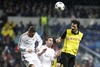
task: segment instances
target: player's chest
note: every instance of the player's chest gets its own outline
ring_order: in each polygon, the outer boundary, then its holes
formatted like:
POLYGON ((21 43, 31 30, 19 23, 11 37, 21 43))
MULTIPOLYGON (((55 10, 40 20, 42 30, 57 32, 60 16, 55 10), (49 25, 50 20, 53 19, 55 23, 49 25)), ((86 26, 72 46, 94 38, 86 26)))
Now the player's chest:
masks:
POLYGON ((51 49, 47 49, 45 53, 44 52, 44 57, 51 57, 52 55, 52 50, 51 49))
POLYGON ((81 40, 81 36, 80 35, 68 34, 67 33, 66 39, 68 40, 79 41, 81 40))
POLYGON ((32 44, 35 43, 36 39, 32 38, 28 38, 24 41, 28 44, 32 44))

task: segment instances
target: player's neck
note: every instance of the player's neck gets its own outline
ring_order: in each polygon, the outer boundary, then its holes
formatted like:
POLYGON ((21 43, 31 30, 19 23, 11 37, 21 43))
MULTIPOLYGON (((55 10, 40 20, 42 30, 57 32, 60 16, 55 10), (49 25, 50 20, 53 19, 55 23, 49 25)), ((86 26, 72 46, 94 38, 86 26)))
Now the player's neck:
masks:
POLYGON ((27 33, 28 37, 32 38, 29 33, 28 31, 27 33))
POLYGON ((47 44, 45 45, 49 48, 50 48, 52 47, 47 45, 47 44))
POLYGON ((75 33, 77 34, 79 31, 80 30, 76 30, 75 33))
POLYGON ((78 34, 79 32, 79 30, 72 30, 73 35, 74 34, 78 34))

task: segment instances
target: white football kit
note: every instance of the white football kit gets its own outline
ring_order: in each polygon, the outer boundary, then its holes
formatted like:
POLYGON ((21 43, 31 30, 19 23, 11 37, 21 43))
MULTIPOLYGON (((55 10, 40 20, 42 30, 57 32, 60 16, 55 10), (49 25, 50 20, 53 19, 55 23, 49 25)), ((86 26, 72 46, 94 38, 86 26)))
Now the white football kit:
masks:
POLYGON ((40 53, 41 53, 43 49, 47 48, 46 52, 44 53, 39 57, 41 61, 42 65, 42 67, 51 67, 52 64, 51 64, 54 59, 55 53, 54 49, 50 48, 49 49, 46 45, 42 45, 41 50, 40 48, 40 53))
POLYGON ((36 53, 35 52, 35 42, 38 41, 39 45, 38 43, 38 48, 40 48, 42 44, 42 42, 43 42, 41 38, 38 34, 37 31, 32 38, 27 35, 27 32, 26 32, 22 34, 19 39, 19 44, 18 45, 19 49, 21 52, 22 61, 24 62, 27 67, 30 65, 28 64, 34 64, 35 66, 36 67, 41 67, 41 64, 39 59, 36 53), (32 49, 34 51, 31 53, 27 52, 28 49, 32 49))

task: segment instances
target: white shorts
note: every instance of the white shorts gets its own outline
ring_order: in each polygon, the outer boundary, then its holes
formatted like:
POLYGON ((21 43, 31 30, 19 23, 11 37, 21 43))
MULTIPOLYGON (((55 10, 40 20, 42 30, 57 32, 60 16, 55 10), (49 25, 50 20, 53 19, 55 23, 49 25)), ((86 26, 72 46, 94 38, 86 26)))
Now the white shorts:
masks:
POLYGON ((35 56, 26 56, 28 57, 22 56, 22 61, 24 62, 25 66, 29 67, 30 64, 34 64, 35 66, 36 67, 42 67, 42 65, 37 55, 33 55, 35 56), (24 58, 24 59, 23 60, 23 58, 24 58))

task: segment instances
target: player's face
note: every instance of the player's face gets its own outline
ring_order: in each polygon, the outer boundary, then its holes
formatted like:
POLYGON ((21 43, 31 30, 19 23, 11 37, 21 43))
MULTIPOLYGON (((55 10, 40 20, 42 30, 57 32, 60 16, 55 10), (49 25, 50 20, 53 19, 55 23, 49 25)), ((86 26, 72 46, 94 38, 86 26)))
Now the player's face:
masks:
POLYGON ((72 23, 71 25, 71 29, 74 31, 78 30, 77 25, 77 24, 72 23))
POLYGON ((53 44, 53 38, 48 38, 48 41, 47 39, 46 43, 50 48, 53 44))
POLYGON ((33 37, 35 33, 31 32, 29 32, 28 36, 31 37, 33 37))

